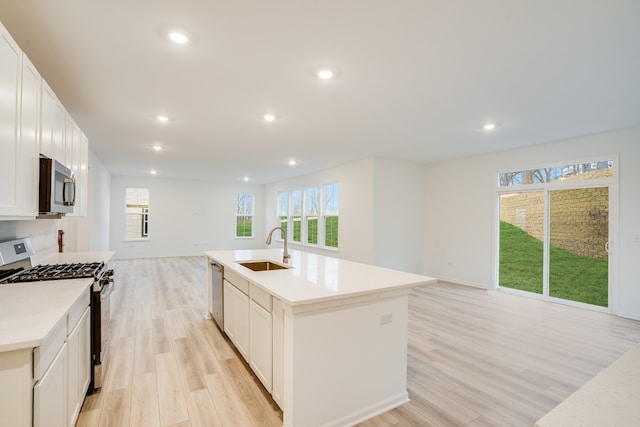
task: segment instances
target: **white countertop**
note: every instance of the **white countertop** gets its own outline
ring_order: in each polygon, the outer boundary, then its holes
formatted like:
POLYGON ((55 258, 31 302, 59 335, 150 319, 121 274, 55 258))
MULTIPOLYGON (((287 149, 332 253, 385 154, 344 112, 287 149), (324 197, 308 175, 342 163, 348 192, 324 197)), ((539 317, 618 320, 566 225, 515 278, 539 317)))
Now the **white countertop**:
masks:
MULTIPOLYGON (((71 307, 84 292, 89 292, 88 288, 93 281, 92 278, 5 284, 0 284, 0 352, 28 348, 38 347, 53 328, 66 314, 71 307)), ((42 260, 41 264, 51 264, 89 262, 108 262, 113 258, 114 252, 71 252, 69 253, 59 253, 42 260)))
POLYGON ((640 344, 632 349, 565 400, 538 421, 534 426, 538 427, 600 427, 604 426, 617 427, 640 426, 640 344))
POLYGON ((279 270, 255 272, 237 263, 236 261, 256 260, 271 260, 282 264, 282 249, 257 249, 254 250, 204 251, 206 256, 217 261, 268 292, 290 306, 313 303, 377 293, 384 291, 411 287, 424 284, 436 283, 437 279, 431 277, 378 267, 374 266, 291 249, 289 264, 294 268, 279 270))

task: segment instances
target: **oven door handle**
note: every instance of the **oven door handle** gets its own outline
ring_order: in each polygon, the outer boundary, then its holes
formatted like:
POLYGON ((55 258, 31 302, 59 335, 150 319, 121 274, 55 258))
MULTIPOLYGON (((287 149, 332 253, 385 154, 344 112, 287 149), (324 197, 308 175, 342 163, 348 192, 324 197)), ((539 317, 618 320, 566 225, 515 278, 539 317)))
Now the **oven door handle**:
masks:
POLYGON ((106 279, 108 280, 101 281, 100 295, 104 298, 109 297, 113 291, 113 279, 106 279))

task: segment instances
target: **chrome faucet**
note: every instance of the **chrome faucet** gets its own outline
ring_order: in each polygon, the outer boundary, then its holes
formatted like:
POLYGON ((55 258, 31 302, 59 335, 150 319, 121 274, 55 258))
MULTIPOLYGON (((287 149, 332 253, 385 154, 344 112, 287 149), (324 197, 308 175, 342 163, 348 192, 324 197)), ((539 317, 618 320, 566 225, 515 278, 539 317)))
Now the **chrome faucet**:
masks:
POLYGON ((288 263, 288 261, 291 257, 289 253, 288 254, 287 243, 286 232, 282 227, 276 226, 278 227, 275 227, 270 231, 266 240, 266 244, 271 245, 272 235, 275 231, 279 229, 282 233, 284 235, 283 242, 284 240, 283 262, 284 263, 288 263))

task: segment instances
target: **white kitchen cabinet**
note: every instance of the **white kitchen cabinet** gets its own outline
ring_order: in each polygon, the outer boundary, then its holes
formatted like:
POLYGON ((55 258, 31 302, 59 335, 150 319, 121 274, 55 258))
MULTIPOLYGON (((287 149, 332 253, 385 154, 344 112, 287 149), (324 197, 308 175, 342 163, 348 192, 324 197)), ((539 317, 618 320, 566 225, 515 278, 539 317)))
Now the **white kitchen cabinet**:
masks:
POLYGON ((39 92, 40 76, 4 27, 0 24, 0 84, 0 146, 0 181, 4 187, 0 195, 0 217, 11 219, 35 218, 36 208, 37 139, 39 110, 39 92))
POLYGON ((90 310, 87 306, 84 313, 73 330, 69 334, 67 340, 67 415, 68 425, 71 427, 75 425, 86 393, 90 382, 90 310))
POLYGON ((40 120, 40 154, 49 158, 55 158, 54 153, 54 145, 53 140, 55 120, 55 115, 57 99, 55 94, 46 81, 42 78, 41 89, 40 120))
POLYGON ((251 298, 250 303, 250 317, 249 326, 250 342, 249 347, 250 351, 249 364, 268 392, 272 392, 272 314, 251 298))
POLYGON ((227 334, 245 360, 249 360, 249 296, 232 283, 225 279, 224 282, 224 329, 227 334))
POLYGON ((275 402, 282 408, 284 408, 284 309, 281 301, 274 297, 272 300, 272 333, 273 337, 272 344, 273 348, 272 355, 273 359, 272 368, 272 396, 275 402))
POLYGON ((17 147, 16 164, 17 179, 16 186, 16 209, 19 216, 33 217, 37 216, 38 168, 38 142, 40 106, 40 92, 41 78, 35 67, 24 54, 22 60, 21 96, 20 103, 20 121, 19 142, 17 147))
POLYGON ((57 98, 55 99, 54 116, 53 139, 53 159, 65 165, 67 164, 65 143, 66 123, 66 111, 62 103, 57 98))
POLYGON ((67 427, 67 406, 66 401, 67 393, 65 392, 67 380, 67 346, 65 342, 53 361, 42 377, 34 387, 33 396, 34 400, 33 413, 33 427, 67 427))

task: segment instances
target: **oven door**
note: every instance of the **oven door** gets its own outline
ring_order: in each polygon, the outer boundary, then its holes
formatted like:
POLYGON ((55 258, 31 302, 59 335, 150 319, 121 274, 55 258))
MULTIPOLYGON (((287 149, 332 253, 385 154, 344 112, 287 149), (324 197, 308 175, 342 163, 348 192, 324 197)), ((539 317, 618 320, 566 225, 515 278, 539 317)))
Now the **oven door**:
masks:
POLYGON ((92 375, 92 384, 89 391, 95 391, 102 387, 104 370, 104 362, 108 346, 110 330, 110 316, 111 318, 110 299, 113 288, 113 281, 110 276, 102 279, 95 283, 92 294, 92 307, 91 312, 92 316, 91 339, 92 345, 92 362, 93 366, 92 375))

